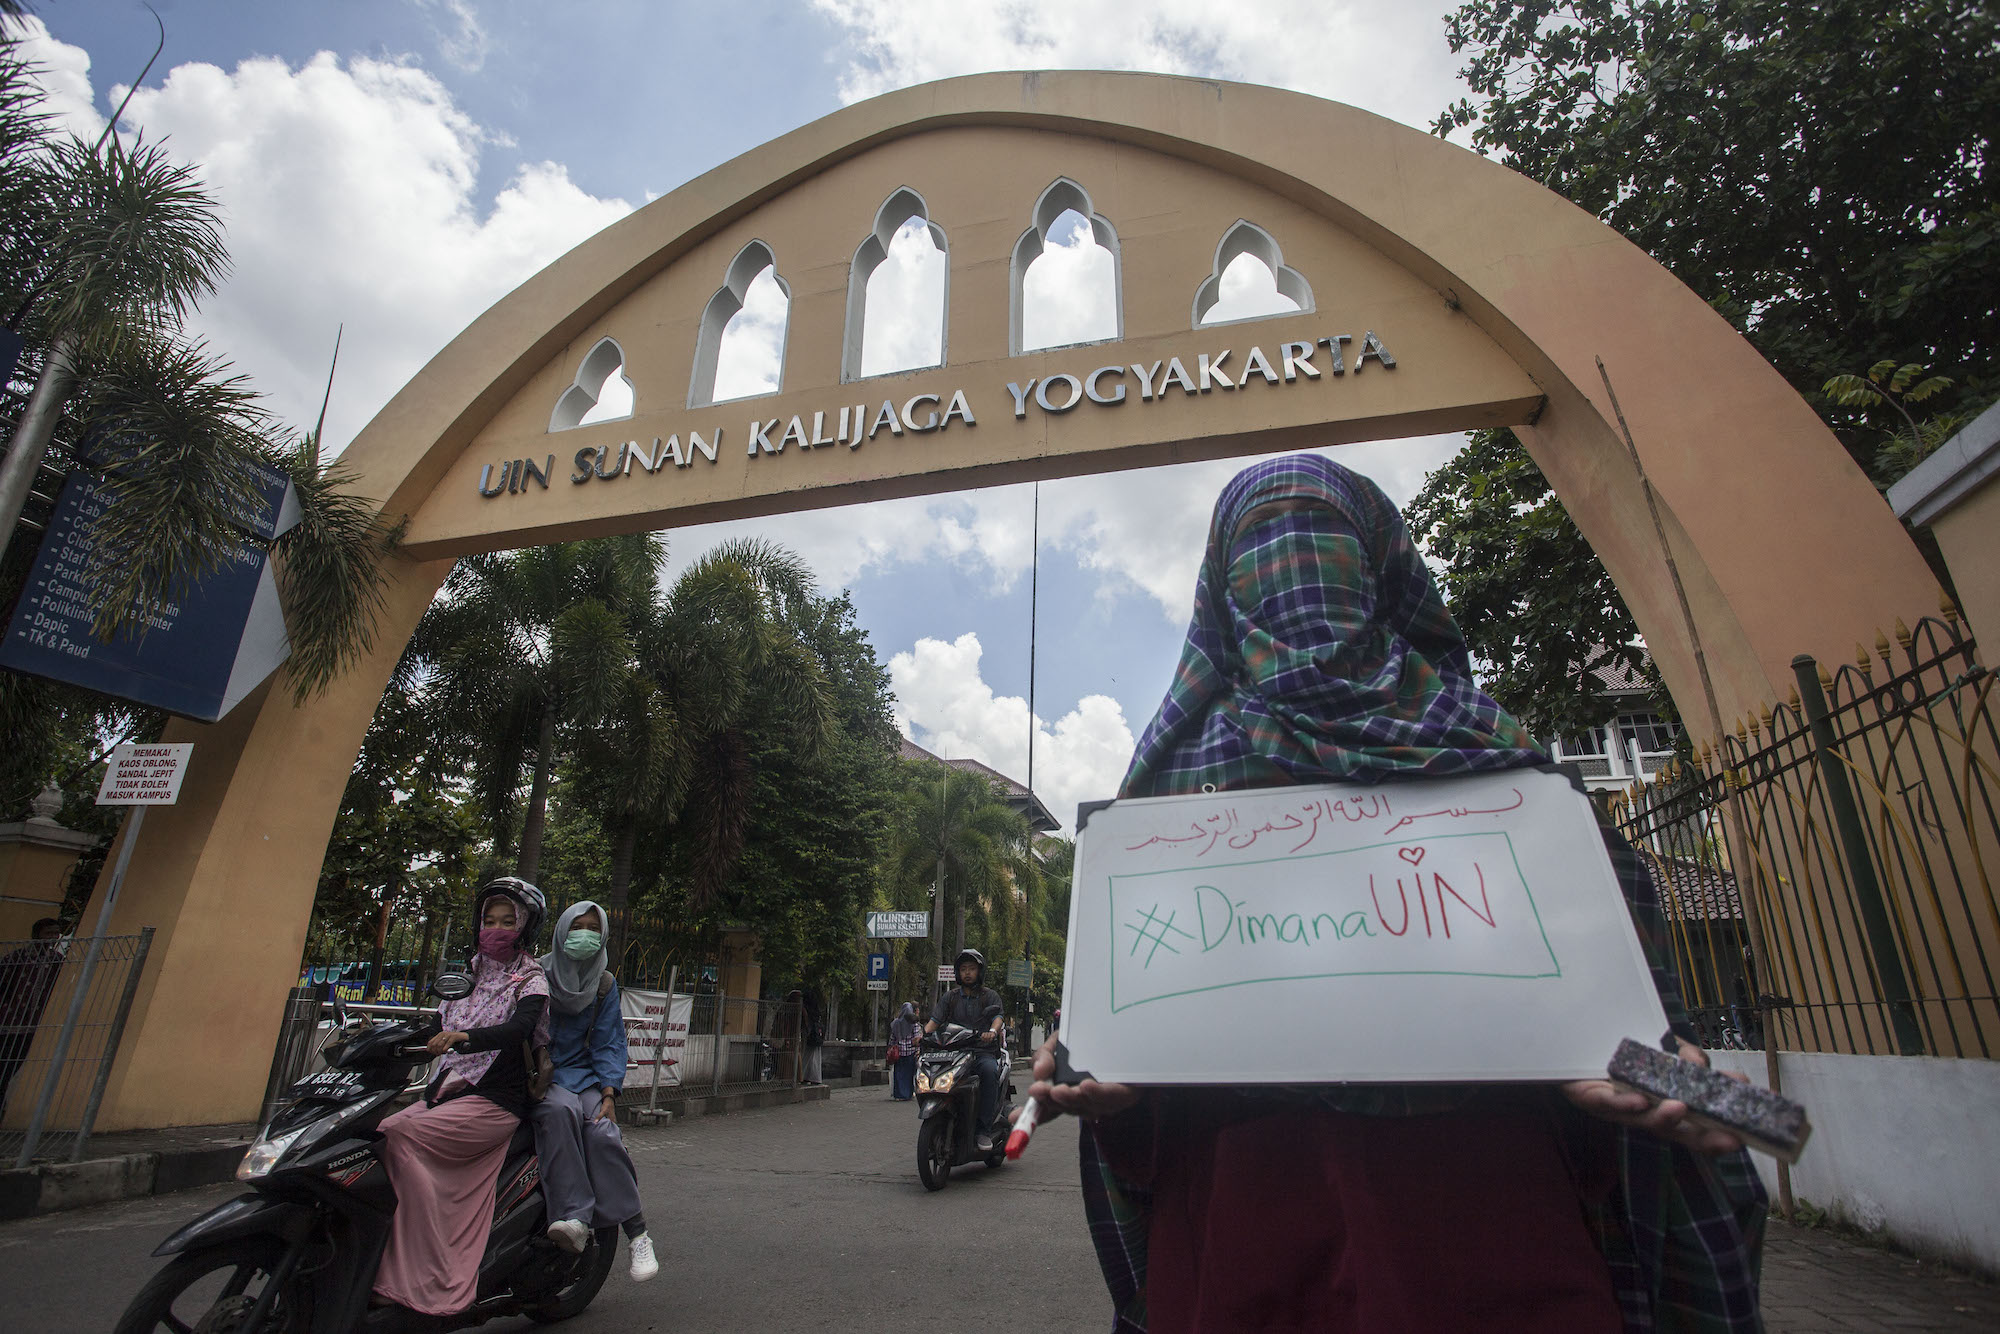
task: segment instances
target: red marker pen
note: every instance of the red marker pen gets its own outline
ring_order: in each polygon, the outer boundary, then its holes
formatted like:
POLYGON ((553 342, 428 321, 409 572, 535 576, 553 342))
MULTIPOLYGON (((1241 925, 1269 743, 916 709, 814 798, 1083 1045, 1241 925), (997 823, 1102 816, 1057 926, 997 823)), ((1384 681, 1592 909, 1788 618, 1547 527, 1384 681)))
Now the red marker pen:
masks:
POLYGON ((1039 1120, 1039 1105, 1033 1096, 1027 1098, 1010 1134, 1005 1149, 1005 1156, 1010 1161, 1019 1160, 1039 1120))

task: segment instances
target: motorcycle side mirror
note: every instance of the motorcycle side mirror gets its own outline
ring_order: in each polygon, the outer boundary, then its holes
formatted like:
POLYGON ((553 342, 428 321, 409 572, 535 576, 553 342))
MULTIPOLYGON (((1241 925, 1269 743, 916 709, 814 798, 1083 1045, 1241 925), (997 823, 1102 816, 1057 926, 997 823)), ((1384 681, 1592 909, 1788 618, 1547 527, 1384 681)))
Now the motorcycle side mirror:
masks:
POLYGON ((349 1021, 349 1014, 337 983, 330 988, 331 994, 331 1003, 336 1029, 345 1029, 349 1021))
POLYGON ((470 994, 474 988, 473 980, 465 973, 447 972, 441 974, 432 981, 427 990, 430 995, 441 1000, 456 1000, 470 994))

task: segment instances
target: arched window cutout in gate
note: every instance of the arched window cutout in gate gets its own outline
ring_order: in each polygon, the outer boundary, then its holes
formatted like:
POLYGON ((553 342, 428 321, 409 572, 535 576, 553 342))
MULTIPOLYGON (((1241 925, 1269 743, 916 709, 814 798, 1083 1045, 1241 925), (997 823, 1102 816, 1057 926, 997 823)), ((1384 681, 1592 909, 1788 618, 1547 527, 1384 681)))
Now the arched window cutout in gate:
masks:
POLYGON ((553 411, 549 428, 552 433, 581 425, 627 417, 632 414, 636 389, 624 373, 625 354, 614 338, 604 337, 585 355, 571 385, 560 397, 553 411))
POLYGON ((743 248, 727 268, 724 285, 710 299, 700 323, 688 406, 693 407, 776 392, 781 387, 790 296, 789 289, 776 270, 774 253, 762 241, 752 241, 743 248))
POLYGON ((1282 252, 1270 234, 1247 220, 1239 220, 1226 232, 1218 246, 1212 272, 1197 290, 1192 311, 1195 328, 1315 310, 1311 287, 1302 274, 1284 264, 1282 252))
POLYGON ((1058 178, 1038 198, 1032 216, 1033 224, 1019 239, 1012 255, 1011 353, 1114 340, 1122 336, 1122 284, 1118 237, 1110 221, 1095 213, 1088 192, 1069 178, 1058 178))
POLYGON ((861 242, 852 259, 842 369, 843 381, 943 365, 949 267, 947 242, 942 228, 930 220, 926 203, 913 189, 899 187, 878 210, 870 235, 861 242))

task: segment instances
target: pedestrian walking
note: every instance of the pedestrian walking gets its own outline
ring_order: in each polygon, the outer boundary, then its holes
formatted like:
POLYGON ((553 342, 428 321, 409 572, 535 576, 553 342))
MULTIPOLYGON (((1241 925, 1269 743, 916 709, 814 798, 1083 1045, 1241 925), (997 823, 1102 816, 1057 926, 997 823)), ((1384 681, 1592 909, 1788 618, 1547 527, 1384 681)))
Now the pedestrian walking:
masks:
MULTIPOLYGON (((1756 1285, 1766 1203, 1754 1169, 1735 1137, 1690 1126, 1679 1103, 1653 1107, 1599 1079, 1561 1087, 1449 1085, 1145 1089, 1092 1082, 1055 1087, 1052 1043, 1035 1058, 1037 1105, 1086 1117, 1081 1163, 1086 1215, 1116 1310, 1116 1334, 1224 1329, 1481 1330, 1493 1334, 1596 1334, 1674 1329, 1750 1334, 1762 1328, 1756 1285)), ((1186 643, 1168 695, 1140 740, 1120 796, 1152 796, 1311 782, 1388 783, 1545 764, 1529 732, 1477 687, 1465 643, 1395 507, 1374 483, 1314 454, 1253 464, 1218 499, 1186 643)), ((1684 1059, 1705 1065, 1665 953, 1657 895, 1639 855, 1608 827, 1603 837, 1684 1059)))
POLYGON ((823 1003, 817 989, 809 988, 803 992, 802 1038, 805 1056, 804 1082, 809 1085, 823 1084, 822 1063, 825 1034, 823 1003))
POLYGON ((890 1046, 888 1055, 892 1074, 892 1099, 905 1101, 913 1099, 913 1085, 917 1059, 918 1028, 916 1005, 912 1002, 905 1002, 890 1026, 890 1046))
POLYGON ((630 1276, 637 1282, 652 1279, 660 1268, 641 1208, 635 1171, 616 1119, 616 1098, 623 1085, 628 1063, 628 1052, 618 988, 603 943, 604 914, 597 903, 582 900, 559 917, 549 953, 539 960, 547 976, 551 1003, 549 1054, 555 1070, 548 1090, 531 1111, 549 1217, 548 1237, 566 1250, 580 1254, 594 1229, 618 1225, 628 1238, 630 1276))

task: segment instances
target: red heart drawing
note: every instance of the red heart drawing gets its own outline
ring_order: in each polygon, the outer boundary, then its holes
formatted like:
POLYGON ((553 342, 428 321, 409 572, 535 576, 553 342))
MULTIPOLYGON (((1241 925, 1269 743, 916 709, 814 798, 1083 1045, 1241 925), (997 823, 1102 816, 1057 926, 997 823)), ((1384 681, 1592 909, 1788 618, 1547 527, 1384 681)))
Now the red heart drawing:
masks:
POLYGON ((1425 849, 1420 847, 1398 848, 1398 855, 1404 860, 1414 866, 1420 864, 1425 854, 1425 849))

